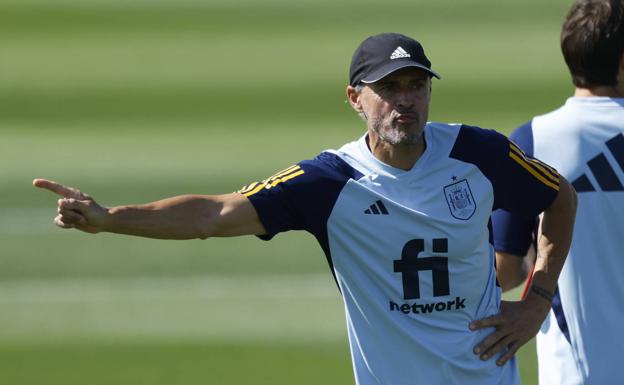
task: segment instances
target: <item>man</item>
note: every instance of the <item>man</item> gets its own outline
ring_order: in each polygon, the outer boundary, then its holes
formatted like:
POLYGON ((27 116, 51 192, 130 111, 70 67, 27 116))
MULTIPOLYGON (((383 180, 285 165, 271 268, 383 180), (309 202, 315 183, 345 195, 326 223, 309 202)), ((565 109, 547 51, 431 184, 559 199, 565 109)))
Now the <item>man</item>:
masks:
POLYGON ((286 169, 261 182, 252 183, 236 193, 218 196, 180 196, 144 205, 104 208, 80 191, 43 180, 35 180, 35 185, 62 194, 56 225, 91 232, 104 231, 150 237, 183 239, 255 234, 266 240, 285 230, 307 230, 315 236, 324 251, 344 300, 356 384, 518 384, 519 380, 513 353, 536 333, 551 304, 537 293, 518 303, 501 302, 494 269, 494 252, 489 240, 488 224, 493 206, 533 216, 545 210, 540 247, 545 256, 534 283, 544 292, 552 292, 569 246, 575 208, 575 196, 571 186, 552 169, 526 157, 498 133, 467 126, 427 123, 432 77, 438 77, 419 42, 399 34, 379 34, 366 39, 353 54, 347 96, 351 106, 367 121, 367 134, 335 151, 328 151, 286 169))
MULTIPOLYGON (((579 194, 579 209, 573 242, 554 295, 552 310, 543 324, 537 339, 540 384, 609 384, 622 383, 621 369, 617 364, 624 351, 624 281, 620 278, 624 270, 624 257, 622 236, 624 227, 624 0, 579 0, 572 6, 563 25, 561 36, 562 51, 576 88, 574 93, 561 108, 533 119, 512 134, 512 138, 527 154, 536 156, 554 166, 573 184, 579 194)), ((522 218, 511 213, 497 212, 493 219, 500 282, 503 288, 510 288, 520 283, 525 276, 522 267, 524 259, 517 257, 536 253, 530 245, 537 223, 534 218, 522 218)))

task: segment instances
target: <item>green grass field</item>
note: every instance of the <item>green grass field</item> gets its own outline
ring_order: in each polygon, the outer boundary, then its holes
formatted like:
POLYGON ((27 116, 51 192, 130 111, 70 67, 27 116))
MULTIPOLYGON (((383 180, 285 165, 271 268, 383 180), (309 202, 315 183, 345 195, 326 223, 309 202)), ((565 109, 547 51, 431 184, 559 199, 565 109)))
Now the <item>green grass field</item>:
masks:
MULTIPOLYGON (((361 135, 364 127, 345 102, 344 91, 351 52, 364 37, 382 31, 398 31, 421 39, 443 81, 435 81, 430 120, 469 123, 506 132, 533 116, 559 106, 572 90, 558 47, 559 28, 570 1, 507 0, 435 1, 226 0, 91 0, 0 0, 0 177, 0 385, 105 384, 353 384, 341 302, 319 247, 305 234, 283 234, 270 243, 248 238, 182 242, 146 240, 105 234, 93 236, 57 229, 52 225, 56 197, 29 186, 34 177, 46 177, 80 187, 106 205, 146 202, 179 193, 227 193, 327 148, 334 148, 361 135)), ((536 384, 536 365, 532 344, 519 353, 524 384, 536 384)))

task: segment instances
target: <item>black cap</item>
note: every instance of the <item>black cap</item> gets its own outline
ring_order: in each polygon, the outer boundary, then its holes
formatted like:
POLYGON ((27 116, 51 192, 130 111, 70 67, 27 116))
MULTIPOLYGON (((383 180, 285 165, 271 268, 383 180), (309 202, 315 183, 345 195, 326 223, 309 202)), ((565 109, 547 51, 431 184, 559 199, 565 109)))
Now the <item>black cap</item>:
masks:
POLYGON ((431 61, 426 57, 422 45, 417 41, 409 37, 395 33, 383 33, 369 37, 361 43, 354 53, 352 58, 349 75, 350 79, 350 85, 354 86, 361 82, 366 83, 373 83, 402 68, 411 67, 421 68, 440 80, 440 75, 431 69, 431 61))

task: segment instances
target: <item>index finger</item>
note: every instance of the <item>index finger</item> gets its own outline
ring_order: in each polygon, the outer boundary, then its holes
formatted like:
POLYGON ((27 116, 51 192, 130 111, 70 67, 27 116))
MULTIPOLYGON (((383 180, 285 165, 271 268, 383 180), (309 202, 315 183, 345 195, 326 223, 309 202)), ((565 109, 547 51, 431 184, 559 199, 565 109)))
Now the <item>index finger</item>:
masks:
POLYGON ((476 330, 489 327, 494 327, 500 324, 501 320, 501 319, 498 315, 494 315, 492 316, 473 321, 469 325, 470 330, 476 330))
POLYGON ((33 186, 47 190, 55 193, 66 198, 72 198, 81 200, 85 199, 85 195, 77 189, 71 187, 65 186, 56 182, 44 179, 33 179, 33 186))

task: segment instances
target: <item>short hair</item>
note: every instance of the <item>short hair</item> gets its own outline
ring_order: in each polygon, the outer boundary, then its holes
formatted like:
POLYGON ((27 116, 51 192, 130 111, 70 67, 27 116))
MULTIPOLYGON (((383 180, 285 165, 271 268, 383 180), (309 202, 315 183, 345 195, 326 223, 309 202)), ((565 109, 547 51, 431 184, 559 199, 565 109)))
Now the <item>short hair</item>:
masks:
POLYGON ((568 13, 561 32, 561 47, 564 58, 572 76, 572 80, 575 86, 584 88, 617 84, 618 68, 624 52, 624 0, 578 0, 573 5, 568 13))

